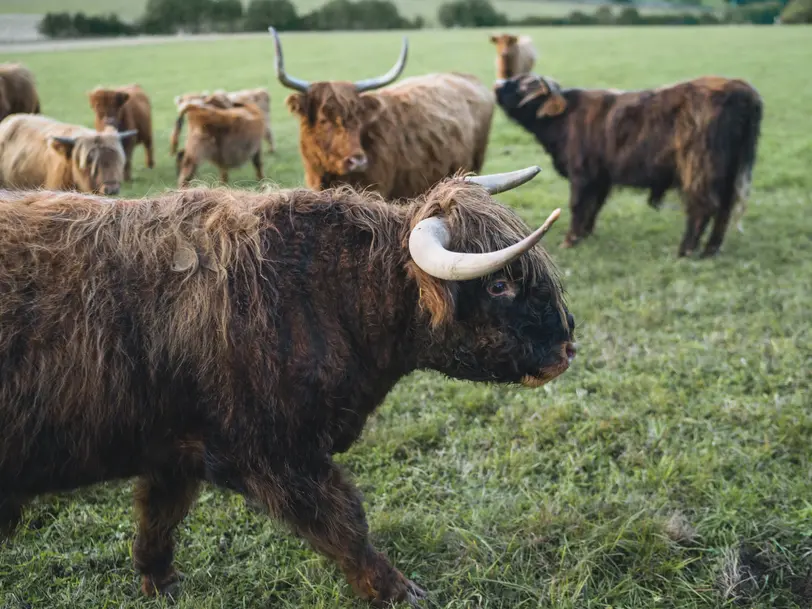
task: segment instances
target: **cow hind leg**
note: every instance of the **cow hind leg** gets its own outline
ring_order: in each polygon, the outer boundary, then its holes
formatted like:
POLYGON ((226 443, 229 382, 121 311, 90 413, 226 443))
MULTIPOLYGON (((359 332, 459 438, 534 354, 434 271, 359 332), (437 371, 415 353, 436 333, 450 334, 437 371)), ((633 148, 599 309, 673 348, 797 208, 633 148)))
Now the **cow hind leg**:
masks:
POLYGON ((271 153, 275 152, 275 145, 273 133, 270 127, 267 127, 265 134, 265 138, 268 144, 268 151, 271 153))
POLYGON ((142 591, 146 596, 167 595, 174 595, 181 576, 173 566, 175 530, 187 513, 197 495, 198 483, 195 479, 156 475, 158 476, 144 476, 137 481, 135 489, 135 505, 138 518, 138 532, 133 548, 134 565, 142 577, 142 591))
POLYGON ((261 152, 258 152, 253 155, 252 159, 252 163, 255 169, 257 180, 260 181, 264 179, 264 175, 262 163, 262 159, 261 152))
POLYGON ((678 257, 684 257, 691 256, 697 248, 700 240, 712 216, 712 211, 705 205, 700 204, 689 206, 686 227, 678 252, 678 257))
POLYGON ((372 602, 374 606, 386 606, 391 602, 406 602, 416 607, 419 600, 425 597, 425 592, 403 576, 383 555, 374 549, 368 537, 368 528, 359 492, 330 459, 326 457, 299 467, 286 466, 266 477, 255 477, 245 480, 246 494, 266 507, 284 520, 319 552, 337 563, 356 593, 362 598, 372 602))
POLYGON ((228 170, 224 168, 221 168, 219 172, 219 178, 221 183, 225 184, 229 183, 228 182, 229 177, 228 170))
POLYGON ((144 140, 145 154, 145 158, 146 166, 150 169, 154 169, 154 155, 153 144, 151 139, 144 140))

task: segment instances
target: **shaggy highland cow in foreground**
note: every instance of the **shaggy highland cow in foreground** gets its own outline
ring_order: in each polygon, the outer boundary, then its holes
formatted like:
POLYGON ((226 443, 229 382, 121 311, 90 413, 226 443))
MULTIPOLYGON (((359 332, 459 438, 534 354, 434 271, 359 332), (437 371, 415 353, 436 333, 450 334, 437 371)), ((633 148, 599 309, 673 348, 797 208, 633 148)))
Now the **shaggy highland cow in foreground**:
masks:
POLYGON ((553 80, 531 74, 496 83, 497 101, 509 117, 534 135, 550 156, 556 171, 571 182, 571 225, 563 245, 569 247, 593 232, 595 220, 614 185, 650 189, 649 205, 658 208, 665 193, 673 187, 681 192, 687 215, 686 229, 679 249, 679 256, 687 256, 695 251, 708 224, 713 218, 713 228, 702 255, 711 256, 719 250, 736 203, 744 207, 755 161, 763 110, 762 101, 757 91, 744 81, 717 77, 704 77, 657 89, 629 92, 606 90, 563 89, 553 80))
POLYGON ((135 499, 139 527, 132 553, 146 594, 169 593, 179 578, 173 566, 173 533, 193 503, 202 480, 236 491, 259 503, 339 565, 357 594, 379 606, 393 600, 415 604, 424 594, 371 545, 359 491, 331 459, 355 443, 367 419, 399 379, 417 369, 436 370, 454 378, 537 387, 563 373, 574 355, 574 325, 550 260, 537 243, 558 215, 558 210, 532 235, 514 213, 489 195, 521 184, 536 175, 538 167, 506 175, 444 180, 423 197, 403 206, 390 205, 373 193, 361 194, 348 188, 318 192, 301 189, 262 194, 220 189, 191 189, 142 200, 118 201, 85 195, 44 192, 5 192, 0 195, 0 532, 11 533, 26 502, 37 495, 138 476, 135 499))

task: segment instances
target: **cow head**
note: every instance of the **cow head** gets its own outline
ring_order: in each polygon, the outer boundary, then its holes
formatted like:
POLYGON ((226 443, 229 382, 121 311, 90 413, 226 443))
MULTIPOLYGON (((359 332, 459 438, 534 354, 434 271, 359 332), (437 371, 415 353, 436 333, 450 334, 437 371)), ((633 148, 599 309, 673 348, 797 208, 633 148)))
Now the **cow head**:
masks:
POLYGON ((395 81, 405 68, 408 52, 408 41, 404 39, 401 54, 395 66, 387 73, 379 77, 352 83, 336 81, 310 83, 290 76, 285 72, 281 43, 275 29, 269 28, 276 45, 276 73, 282 85, 299 92, 288 97, 286 103, 289 110, 300 118, 300 144, 303 152, 310 163, 317 166, 321 172, 342 176, 366 171, 370 162, 362 143, 365 130, 379 115, 382 105, 377 96, 362 93, 383 87, 395 81))
POLYGON ((567 103, 557 82, 552 79, 536 75, 524 75, 503 80, 497 80, 494 88, 497 102, 511 118, 524 125, 530 125, 537 119, 555 117, 563 114, 567 108, 567 103))
POLYGON ((135 136, 136 131, 116 132, 112 130, 74 137, 54 136, 49 139, 50 146, 65 158, 70 164, 72 178, 77 190, 107 195, 118 194, 123 178, 125 159, 125 154, 121 143, 124 139, 135 136))
POLYGON ((513 73, 517 48, 518 36, 509 34, 503 34, 499 35, 491 35, 490 42, 496 46, 497 56, 498 73, 501 78, 509 78, 515 75, 513 73))
POLYGON ((533 178, 541 169, 533 167, 513 173, 442 181, 427 194, 424 203, 416 205, 411 219, 408 246, 411 259, 407 267, 419 285, 420 305, 430 318, 428 335, 420 349, 419 366, 438 370, 453 377, 475 381, 520 383, 536 388, 564 372, 575 355, 574 320, 564 305, 563 292, 552 263, 545 252, 536 245, 558 217, 560 210, 555 210, 541 227, 532 233, 511 209, 494 201, 491 195, 517 186, 533 178))
POLYGON ((98 87, 88 93, 90 105, 94 112, 96 117, 97 128, 101 128, 102 125, 114 127, 116 130, 120 129, 121 123, 121 110, 125 103, 129 100, 130 96, 128 92, 100 88, 98 87))

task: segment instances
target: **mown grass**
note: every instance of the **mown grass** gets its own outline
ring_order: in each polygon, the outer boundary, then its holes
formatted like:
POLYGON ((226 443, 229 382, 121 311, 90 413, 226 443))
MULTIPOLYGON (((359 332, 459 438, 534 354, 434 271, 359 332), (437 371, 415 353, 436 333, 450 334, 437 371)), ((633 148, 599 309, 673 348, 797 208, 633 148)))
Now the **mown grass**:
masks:
MULTIPOLYGON (((812 439, 810 299, 812 295, 812 81, 807 77, 812 51, 809 28, 704 28, 698 29, 575 29, 534 31, 544 72, 569 85, 639 88, 708 73, 745 77, 761 90, 767 107, 753 191, 742 234, 731 230, 720 258, 704 261, 674 258, 684 216, 675 207, 652 212, 641 193, 616 192, 598 221, 596 236, 571 251, 556 248, 568 221, 567 186, 532 139, 497 113, 486 170, 501 171, 538 163, 545 169, 532 184, 499 197, 535 225, 556 205, 565 209, 547 244, 565 278, 569 302, 578 323, 581 348, 572 370, 543 389, 532 390, 470 384, 423 372, 401 382, 370 423, 360 442, 342 458, 364 493, 375 541, 405 573, 429 589, 431 608, 778 608, 809 607, 812 600, 812 439)), ((47 115, 91 124, 84 91, 99 83, 140 82, 152 96, 159 153, 155 171, 145 170, 140 153, 128 195, 144 195, 174 183, 173 164, 165 147, 173 117, 172 97, 180 91, 271 84, 278 153, 266 161, 269 176, 286 187, 302 183, 295 122, 283 108, 284 92, 272 81, 270 40, 256 39, 16 56, 37 73, 47 115)), ((128 483, 35 502, 13 543, 0 550, 0 608, 159 607, 163 603, 141 599, 131 564, 132 523, 128 483)), ((208 488, 182 527, 177 560, 187 577, 176 605, 179 609, 362 607, 334 568, 275 523, 249 509, 240 497, 208 488)), ((399 34, 285 35, 288 68, 299 77, 357 78, 384 71, 397 54, 399 34)), ((491 48, 484 32, 413 33, 408 75, 438 70, 466 70, 492 80, 491 48)), ((235 174, 240 186, 253 187, 249 168, 235 174)))

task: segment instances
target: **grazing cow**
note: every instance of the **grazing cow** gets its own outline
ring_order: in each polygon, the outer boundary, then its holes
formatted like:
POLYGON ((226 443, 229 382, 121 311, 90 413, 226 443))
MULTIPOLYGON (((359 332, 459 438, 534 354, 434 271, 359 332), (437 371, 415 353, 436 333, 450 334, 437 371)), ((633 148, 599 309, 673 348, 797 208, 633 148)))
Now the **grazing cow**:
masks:
POLYGON ((405 67, 408 49, 406 39, 398 63, 384 76, 354 83, 337 81, 309 83, 292 77, 285 73, 281 44, 276 31, 270 28, 276 42, 276 67, 278 78, 283 85, 299 92, 286 98, 287 107, 300 120, 300 149, 305 168, 306 185, 317 190, 344 183, 376 191, 388 199, 407 199, 420 194, 442 179, 459 171, 480 171, 484 162, 495 102, 493 93, 473 76, 453 73, 428 75, 407 79, 396 85, 372 92, 393 82, 405 67))
POLYGON ((131 165, 133 150, 138 143, 143 144, 145 149, 146 165, 151 170, 154 166, 151 109, 151 105, 149 99, 141 87, 135 84, 114 88, 104 88, 98 87, 88 93, 90 104, 95 114, 95 128, 100 132, 107 126, 111 126, 119 131, 126 131, 135 130, 138 135, 134 138, 129 138, 124 145, 126 160, 124 175, 126 181, 132 180, 131 165))
POLYGON ((173 565, 173 534, 195 499, 201 480, 241 493, 289 525, 341 568, 357 594, 379 606, 394 600, 414 603, 425 594, 371 545, 360 493, 332 458, 356 442, 368 418, 400 378, 418 369, 434 369, 454 378, 537 387, 565 372, 574 354, 574 324, 549 257, 536 245, 559 211, 532 235, 515 213, 488 195, 531 179, 538 167, 511 175, 446 179, 409 205, 391 205, 375 193, 360 193, 347 187, 320 192, 304 189, 258 193, 221 189, 188 189, 143 200, 112 202, 88 196, 42 192, 0 193, 0 442, 0 531, 13 532, 25 503, 36 496, 134 476, 138 529, 132 552, 146 595, 170 592, 178 578, 173 565))
MULTIPOLYGON (((264 137, 269 146, 268 151, 274 153, 275 145, 270 120, 270 96, 266 88, 257 88, 253 89, 245 89, 232 92, 227 92, 223 90, 217 90, 212 93, 205 92, 199 93, 188 93, 174 97, 176 108, 180 111, 186 103, 194 101, 220 108, 231 108, 236 104, 253 103, 261 109, 265 118, 265 130, 264 137)), ((184 114, 180 113, 177 118, 170 138, 170 148, 173 155, 177 153, 177 146, 184 120, 184 114)))
POLYGON ((10 114, 21 113, 28 113, 39 114, 41 110, 40 102, 36 87, 35 78, 29 69, 19 63, 2 63, 0 67, 0 121, 10 114))
POLYGON ((227 109, 211 106, 198 101, 191 101, 182 106, 179 117, 189 116, 189 128, 184 148, 177 152, 176 163, 179 188, 185 187, 193 177, 199 164, 205 161, 210 161, 220 169, 220 180, 224 183, 228 183, 228 170, 239 167, 251 160, 255 168, 257 180, 263 180, 262 155, 262 140, 264 136, 266 124, 262 110, 253 103, 236 103, 227 109))
POLYGON ((506 79, 521 75, 528 74, 532 71, 537 58, 537 54, 530 37, 525 35, 519 36, 508 34, 492 35, 489 40, 497 47, 496 66, 496 73, 497 79, 506 79))
POLYGON ((82 126, 67 124, 40 115, 18 114, 7 117, 0 124, 0 187, 22 189, 76 190, 111 195, 118 194, 121 185, 125 160, 122 141, 135 135, 135 131, 121 132, 97 132, 82 126))
POLYGON ((658 209, 665 193, 672 188, 680 190, 686 208, 687 224, 678 252, 681 257, 694 253, 707 224, 713 219, 713 229, 701 256, 713 256, 721 246, 733 210, 738 201, 743 211, 755 160, 763 109, 762 100, 754 88, 742 80, 708 76, 656 89, 629 92, 605 90, 563 89, 553 79, 531 75, 507 80, 496 85, 497 101, 510 118, 534 134, 551 158, 556 171, 570 181, 571 226, 562 246, 569 247, 592 233, 597 215, 614 185, 650 189, 649 205, 658 209))

